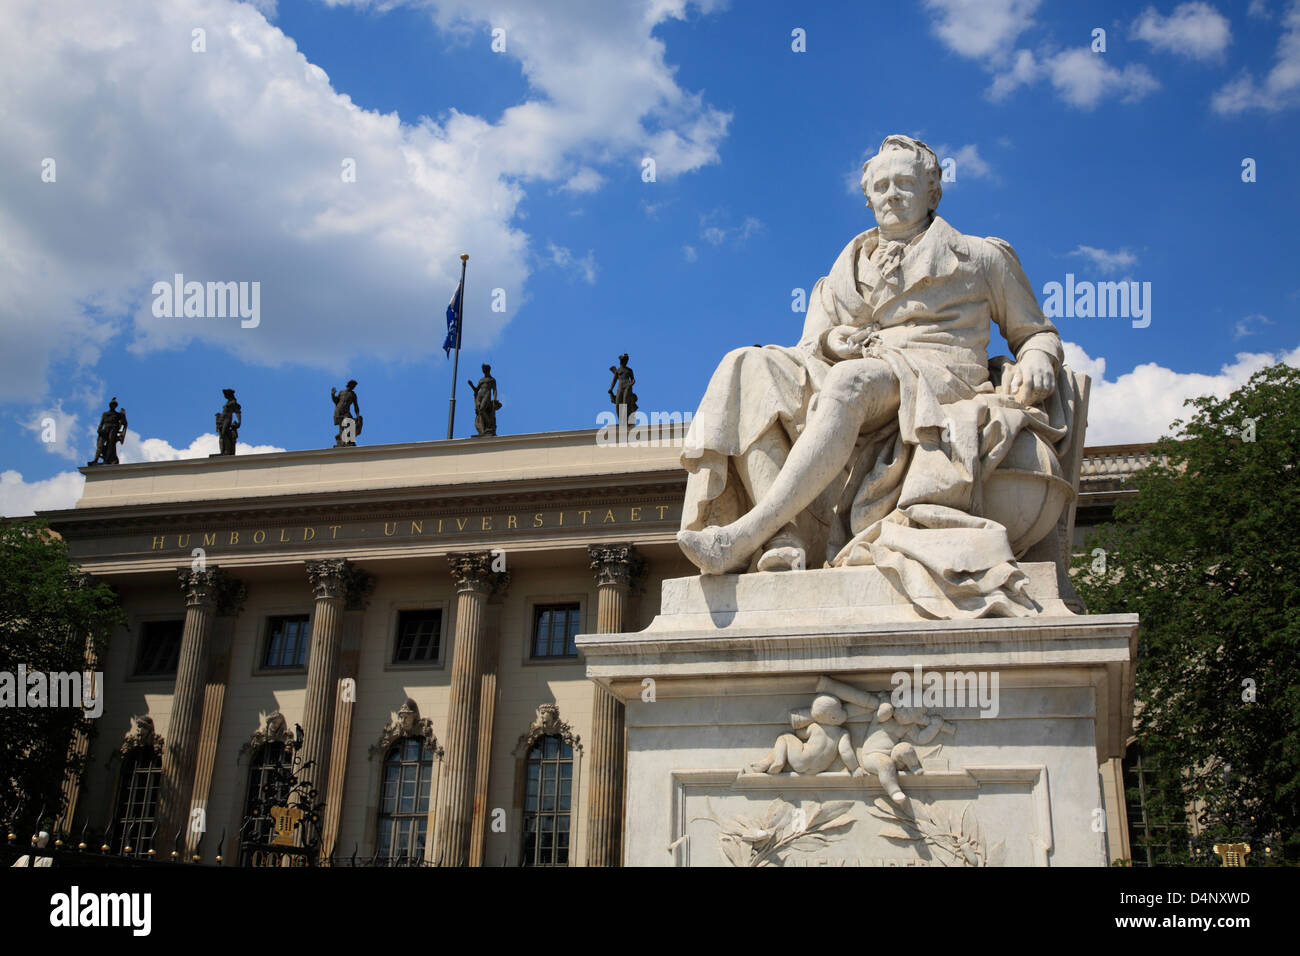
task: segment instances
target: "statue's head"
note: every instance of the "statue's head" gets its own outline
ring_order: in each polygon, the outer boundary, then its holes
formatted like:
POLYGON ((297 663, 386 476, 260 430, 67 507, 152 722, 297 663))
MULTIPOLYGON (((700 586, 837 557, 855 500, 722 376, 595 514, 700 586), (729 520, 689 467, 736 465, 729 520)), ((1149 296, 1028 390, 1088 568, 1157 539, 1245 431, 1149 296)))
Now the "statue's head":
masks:
POLYGON ((621 365, 627 365, 630 356, 626 353, 624 353, 619 356, 619 361, 621 365))
POLYGON ((901 706, 895 708, 893 718, 899 723, 905 725, 921 724, 925 723, 928 717, 928 713, 926 707, 914 706, 901 706))
POLYGON ((810 708, 813 719, 819 723, 839 726, 847 720, 847 714, 838 698, 831 695, 822 694, 815 697, 810 708))
POLYGON ((906 227, 932 218, 942 196, 941 180, 942 172, 936 155, 924 142, 896 133, 884 139, 877 153, 864 164, 861 185, 879 225, 906 227))
POLYGON ((223 396, 229 400, 233 400, 235 397, 235 390, 231 388, 227 388, 222 390, 223 396))
POLYGON ((116 398, 110 400, 109 406, 110 410, 116 409, 118 405, 116 398))
POLYGON ((351 389, 356 387, 358 383, 356 380, 349 380, 346 385, 347 388, 351 389))
POLYGON ((491 370, 491 366, 487 364, 482 364, 481 368, 484 375, 490 375, 491 370))

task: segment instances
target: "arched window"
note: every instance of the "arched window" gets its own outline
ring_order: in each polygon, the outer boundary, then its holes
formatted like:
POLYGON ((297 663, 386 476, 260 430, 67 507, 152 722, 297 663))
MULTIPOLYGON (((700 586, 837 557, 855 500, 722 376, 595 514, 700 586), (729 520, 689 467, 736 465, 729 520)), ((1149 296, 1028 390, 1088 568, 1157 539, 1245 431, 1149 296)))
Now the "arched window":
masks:
POLYGON ((159 788, 161 777, 161 754, 155 748, 141 745, 130 748, 124 754, 120 773, 115 820, 114 852, 122 853, 129 848, 132 856, 145 856, 155 844, 159 788))
POLYGON ((245 797, 243 826, 241 830, 241 860, 245 853, 243 843, 265 844, 270 842, 274 821, 266 812, 268 805, 287 805, 290 795, 286 792, 288 775, 283 772, 290 767, 291 751, 282 740, 273 740, 252 749, 245 797))
POLYGON ((394 862, 400 860, 421 860, 425 853, 434 753, 427 736, 401 737, 387 750, 383 764, 376 862, 394 862))
POLYGON ((525 765, 522 866, 565 866, 569 864, 573 778, 573 746, 559 735, 547 735, 537 739, 527 754, 525 765))

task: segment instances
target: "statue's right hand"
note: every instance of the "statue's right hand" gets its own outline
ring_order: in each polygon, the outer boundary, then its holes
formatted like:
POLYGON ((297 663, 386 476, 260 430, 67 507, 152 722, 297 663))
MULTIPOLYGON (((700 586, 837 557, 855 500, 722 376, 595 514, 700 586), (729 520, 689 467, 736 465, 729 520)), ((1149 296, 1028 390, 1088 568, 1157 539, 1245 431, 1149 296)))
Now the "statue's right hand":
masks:
POLYGON ((859 332, 866 331, 857 329, 851 326, 837 326, 825 332, 824 349, 827 354, 839 360, 845 360, 860 357, 861 353, 861 343, 854 341, 859 332))

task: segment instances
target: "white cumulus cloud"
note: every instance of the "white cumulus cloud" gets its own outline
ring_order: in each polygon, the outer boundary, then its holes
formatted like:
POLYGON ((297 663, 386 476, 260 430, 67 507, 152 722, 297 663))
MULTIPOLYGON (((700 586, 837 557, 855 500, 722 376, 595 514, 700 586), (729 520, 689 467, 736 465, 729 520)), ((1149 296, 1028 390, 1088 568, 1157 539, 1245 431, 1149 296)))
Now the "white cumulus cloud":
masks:
POLYGON ((593 251, 589 249, 585 257, 577 257, 569 248, 559 246, 552 242, 547 244, 550 262, 591 285, 595 284, 598 271, 593 251))
POLYGON ((79 460, 81 456, 78 445, 80 434, 78 428, 78 415, 64 411, 61 400, 53 405, 36 411, 22 423, 24 428, 34 433, 36 439, 48 452, 73 461, 79 460))
POLYGON ((1016 44, 1034 25, 1033 15, 1039 7, 1039 0, 925 0, 925 8, 930 12, 932 29, 943 44, 956 53, 979 63, 994 77, 987 94, 995 101, 1004 99, 1019 88, 1047 78, 1059 97, 1071 106, 1091 110, 1105 98, 1114 97, 1124 102, 1136 102, 1160 87, 1160 83, 1142 64, 1112 65, 1103 54, 1093 53, 1090 47, 1061 50, 1046 46, 1036 54, 1016 44))
POLYGON ((925 6, 933 14, 932 27, 935 33, 946 46, 963 56, 974 59, 994 59, 1008 55, 1019 36, 1033 24, 1033 15, 1040 5, 1040 0, 925 0, 925 6))
MULTIPOLYGON (((10 469, 0 473, 0 515, 7 517, 31 515, 37 511, 66 509, 74 507, 84 488, 84 477, 77 471, 62 472, 46 479, 25 481, 20 472, 10 469)), ((198 436, 186 447, 176 447, 163 439, 142 437, 138 432, 128 429, 126 439, 119 448, 119 459, 122 464, 205 458, 220 451, 218 438, 215 432, 198 436)), ((271 445, 252 445, 236 442, 236 455, 247 455, 283 452, 284 448, 271 445)))
POLYGON ((1066 364, 1072 369, 1088 374, 1092 380, 1085 444, 1092 446, 1149 442, 1170 433, 1169 426, 1176 419, 1187 420, 1190 411, 1183 406, 1186 399, 1204 395, 1224 397, 1244 384, 1255 372, 1280 362, 1300 367, 1300 347, 1284 353, 1239 353, 1216 374, 1178 372, 1152 362, 1140 365, 1112 380, 1106 379, 1106 359, 1090 357, 1078 344, 1063 342, 1066 364))
POLYGON ((29 482, 24 481, 20 472, 13 470, 0 471, 0 515, 7 517, 20 517, 33 515, 37 511, 70 509, 81 496, 84 480, 81 474, 74 471, 62 472, 50 478, 29 482))
POLYGON ((1113 251, 1085 245, 1078 245, 1069 255, 1082 257, 1087 259, 1101 272, 1107 274, 1115 274, 1136 264, 1138 260, 1136 255, 1125 248, 1113 251))
POLYGON ((951 169, 954 179, 948 183, 944 183, 945 187, 967 180, 995 179, 991 165, 980 155, 977 144, 967 144, 954 148, 947 144, 940 144, 934 147, 937 156, 942 164, 952 159, 951 169))
POLYGON ((1293 0, 1282 16, 1282 30, 1275 53, 1275 63, 1261 81, 1257 80, 1251 70, 1244 71, 1217 91, 1210 102, 1217 113, 1229 115, 1254 110, 1274 112, 1300 104, 1300 0, 1293 0))
POLYGON ((359 354, 410 362, 437 344, 424 331, 430 304, 449 294, 459 280, 459 253, 470 252, 480 320, 465 329, 468 347, 490 343, 514 316, 487 305, 491 289, 507 290, 506 302, 520 303, 534 261, 531 238, 517 224, 518 209, 532 183, 583 193, 614 175, 638 176, 642 156, 654 156, 660 178, 716 162, 730 118, 678 83, 655 28, 666 19, 687 16, 687 4, 526 1, 420 3, 448 34, 466 29, 482 43, 484 56, 499 56, 529 80, 521 100, 490 120, 432 101, 438 119, 361 109, 253 5, 232 0, 10 0, 0 5, 0 401, 43 402, 52 362, 71 370, 59 384, 75 392, 110 341, 124 340, 141 354, 201 340, 262 365, 298 363, 339 373, 359 354), (187 282, 260 282, 260 325, 241 329, 238 319, 158 318, 152 314, 152 284, 183 274, 187 282), (489 24, 507 28, 507 52, 489 52, 489 24), (193 52, 191 30, 205 29, 205 52, 193 52))
POLYGON ((1232 40, 1229 20, 1210 4, 1198 1, 1179 4, 1168 16, 1161 15, 1154 7, 1148 7, 1131 26, 1133 35, 1149 44, 1155 49, 1178 54, 1194 59, 1213 60, 1220 58, 1232 40))
POLYGON ((1044 68, 1058 95, 1068 104, 1087 110, 1093 109, 1105 98, 1116 95, 1122 102, 1136 102, 1160 87, 1159 82, 1147 68, 1140 64, 1128 64, 1122 67, 1113 66, 1104 55, 1093 53, 1090 49, 1078 48, 1058 53, 1046 61, 1044 68))

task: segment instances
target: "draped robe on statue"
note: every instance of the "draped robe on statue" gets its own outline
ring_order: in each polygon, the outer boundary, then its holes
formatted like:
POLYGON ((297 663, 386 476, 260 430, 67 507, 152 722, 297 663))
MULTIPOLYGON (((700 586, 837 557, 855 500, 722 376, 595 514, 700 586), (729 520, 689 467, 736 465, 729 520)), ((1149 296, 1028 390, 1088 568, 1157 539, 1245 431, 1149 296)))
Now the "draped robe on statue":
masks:
POLYGON ((928 228, 908 244, 902 255, 901 276, 887 281, 873 260, 879 233, 874 228, 852 239, 811 293, 803 336, 795 347, 750 347, 730 351, 715 371, 686 437, 682 461, 689 474, 681 527, 692 530, 729 523, 752 506, 730 459, 745 452, 775 423, 794 441, 799 436, 835 357, 826 348, 827 335, 835 326, 876 329, 863 354, 887 362, 898 382, 900 406, 894 422, 860 436, 847 467, 795 522, 808 546, 809 566, 830 565, 873 565, 924 614, 940 618, 1029 615, 1037 612, 1003 525, 982 515, 983 480, 1005 459, 1020 431, 1030 428, 1055 449, 1064 450, 1075 404, 1068 377, 1058 373, 1055 393, 1040 407, 1026 407, 994 387, 988 357, 991 322, 995 322, 1018 359, 1031 349, 1048 353, 1060 373, 1063 353, 1056 329, 1042 312, 1014 251, 1004 240, 962 235, 936 215, 928 228))

